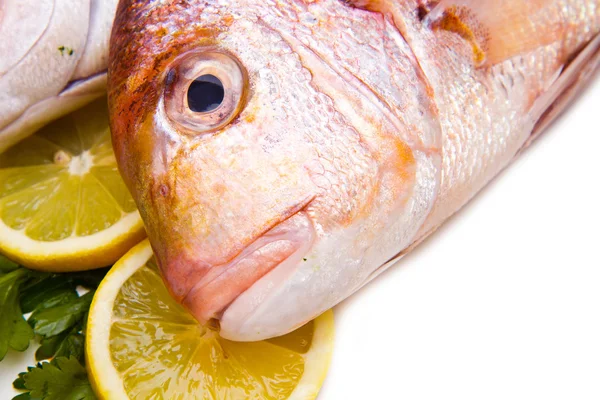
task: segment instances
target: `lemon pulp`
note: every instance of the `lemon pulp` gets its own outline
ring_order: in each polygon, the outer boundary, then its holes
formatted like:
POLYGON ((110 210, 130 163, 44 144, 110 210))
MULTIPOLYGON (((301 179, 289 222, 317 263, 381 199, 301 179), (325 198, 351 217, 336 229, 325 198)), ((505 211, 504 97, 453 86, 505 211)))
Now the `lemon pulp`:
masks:
POLYGON ((104 97, 48 125, 0 155, 0 249, 25 265, 35 268, 60 270, 61 266, 54 264, 66 261, 72 265, 64 265, 65 269, 84 269, 103 266, 115 261, 129 248, 143 238, 143 227, 134 202, 119 174, 111 143, 106 102, 104 97), (96 247, 105 253, 108 247, 119 250, 94 258, 90 253, 96 247), (80 239, 87 237, 92 239, 87 243, 80 239), (87 262, 82 260, 84 256, 92 256, 87 262), (61 246, 55 245, 61 241, 66 242, 61 246), (81 240, 68 243, 72 238, 81 240), (67 261, 61 256, 71 256, 67 261))
POLYGON ((304 360, 302 356, 310 346, 312 340, 313 322, 304 326, 290 336, 260 342, 244 343, 230 341, 220 338, 217 332, 202 326, 180 305, 171 299, 152 260, 124 284, 115 302, 113 311, 114 321, 110 333, 110 349, 115 367, 122 377, 126 391, 131 398, 149 399, 158 398, 172 399, 189 397, 223 399, 235 398, 287 399, 298 383, 304 371, 304 360))

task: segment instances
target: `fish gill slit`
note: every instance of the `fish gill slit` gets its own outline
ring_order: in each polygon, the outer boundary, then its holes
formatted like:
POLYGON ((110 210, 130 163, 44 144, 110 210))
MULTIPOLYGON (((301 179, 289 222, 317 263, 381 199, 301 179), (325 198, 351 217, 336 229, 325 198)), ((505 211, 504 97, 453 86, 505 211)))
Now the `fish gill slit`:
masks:
MULTIPOLYGON (((425 86, 427 92, 431 98, 431 105, 434 109, 440 131, 442 131, 442 127, 440 114, 434 87, 419 58, 415 52, 413 43, 409 36, 407 27, 396 18, 384 15, 384 19, 386 24, 386 34, 383 41, 392 40, 398 48, 403 48, 405 44, 410 53, 406 53, 409 59, 421 81, 425 86), (403 44, 398 42, 403 40, 403 44)), ((421 22, 421 29, 426 29, 429 25, 425 22, 434 9, 430 8, 436 6, 430 1, 426 7, 428 13, 421 22)), ((418 143, 426 153, 430 150, 423 143, 418 143)))
MULTIPOLYGON (((344 67, 336 67, 332 61, 326 59, 324 55, 314 50, 307 46, 287 32, 282 31, 272 26, 260 18, 257 22, 278 35, 298 56, 302 65, 310 71, 310 64, 300 52, 305 52, 311 55, 351 87, 357 91, 360 95, 378 108, 397 131, 401 133, 403 124, 402 118, 394 113, 389 103, 382 98, 379 94, 360 78, 344 67)), ((326 93, 312 82, 313 78, 310 83, 317 91, 326 95, 335 103, 335 99, 326 93)), ((353 119, 348 116, 343 115, 349 123, 353 119)), ((360 137, 360 132, 355 128, 360 137)))

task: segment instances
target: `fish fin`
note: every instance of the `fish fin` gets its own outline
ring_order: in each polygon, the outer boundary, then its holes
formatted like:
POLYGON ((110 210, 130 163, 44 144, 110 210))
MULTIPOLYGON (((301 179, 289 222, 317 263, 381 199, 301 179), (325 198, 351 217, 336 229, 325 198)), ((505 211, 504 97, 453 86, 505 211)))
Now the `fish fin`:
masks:
POLYGON ((441 0, 426 17, 426 21, 432 29, 454 32, 469 42, 473 49, 473 59, 475 64, 482 67, 495 65, 515 56, 561 40, 566 29, 566 25, 556 7, 556 3, 548 0, 441 0))
MULTIPOLYGON (((407 1, 405 0, 341 0, 341 2, 351 7, 364 10, 391 16, 394 23, 399 32, 403 35, 406 33, 406 26, 401 13, 402 9, 398 6, 407 1)), ((424 6, 419 6, 419 13, 425 15, 427 12, 422 10, 429 10, 424 6)))
POLYGON ((600 68, 600 34, 597 34, 594 38, 583 47, 568 63, 550 86, 547 91, 535 100, 530 111, 533 121, 535 121, 535 125, 531 135, 524 147, 526 147, 540 135, 545 129, 570 103, 574 96, 584 89, 591 76, 600 68))
POLYGON ((382 12, 386 11, 388 7, 387 7, 391 0, 342 0, 342 2, 353 7, 370 11, 378 12, 382 12))

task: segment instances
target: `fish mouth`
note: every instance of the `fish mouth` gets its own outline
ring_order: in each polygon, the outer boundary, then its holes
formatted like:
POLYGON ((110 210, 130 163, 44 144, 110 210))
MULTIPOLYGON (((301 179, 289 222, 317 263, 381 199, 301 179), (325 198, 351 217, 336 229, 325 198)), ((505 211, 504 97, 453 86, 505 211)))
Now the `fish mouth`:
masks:
POLYGON ((234 258, 226 263, 214 266, 194 285, 183 299, 182 303, 200 323, 206 323, 211 320, 220 319, 228 306, 257 281, 281 264, 299 263, 302 258, 310 249, 315 239, 316 233, 310 218, 304 211, 299 211, 288 218, 277 224, 258 238, 234 258))

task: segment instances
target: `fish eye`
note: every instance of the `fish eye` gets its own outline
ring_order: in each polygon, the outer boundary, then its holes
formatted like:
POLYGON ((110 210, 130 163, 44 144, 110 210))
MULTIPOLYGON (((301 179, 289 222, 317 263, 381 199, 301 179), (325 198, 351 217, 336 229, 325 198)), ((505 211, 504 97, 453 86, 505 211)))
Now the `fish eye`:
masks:
POLYGON ((233 56, 223 52, 213 51, 188 53, 175 60, 166 76, 164 102, 167 115, 173 122, 184 128, 183 131, 191 135, 215 131, 225 126, 238 115, 242 108, 247 84, 247 74, 241 65, 233 56))
POLYGON ((216 77, 210 74, 206 74, 195 79, 188 88, 187 95, 188 107, 195 112, 210 112, 217 108, 222 104, 224 97, 224 88, 222 82, 216 77))

